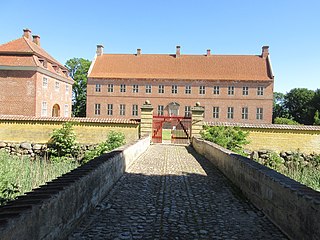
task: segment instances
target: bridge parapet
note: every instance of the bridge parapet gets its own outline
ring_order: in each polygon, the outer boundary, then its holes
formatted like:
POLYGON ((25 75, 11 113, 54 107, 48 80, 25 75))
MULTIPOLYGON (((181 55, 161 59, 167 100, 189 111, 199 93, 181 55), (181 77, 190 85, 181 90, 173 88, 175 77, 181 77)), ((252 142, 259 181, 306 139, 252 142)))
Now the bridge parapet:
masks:
POLYGON ((122 176, 128 166, 146 150, 150 144, 150 137, 146 137, 142 139, 117 149, 94 159, 88 163, 52 181, 6 205, 0 208, 0 240, 23 239, 64 239, 85 214, 93 209, 106 195, 115 182, 122 176))
POLYGON ((192 145, 197 152, 205 157, 210 161, 227 177, 236 185, 237 185, 246 196, 256 207, 260 209, 284 232, 292 239, 318 239, 320 235, 320 193, 297 182, 275 171, 245 157, 238 155, 215 144, 201 139, 193 138, 192 145))

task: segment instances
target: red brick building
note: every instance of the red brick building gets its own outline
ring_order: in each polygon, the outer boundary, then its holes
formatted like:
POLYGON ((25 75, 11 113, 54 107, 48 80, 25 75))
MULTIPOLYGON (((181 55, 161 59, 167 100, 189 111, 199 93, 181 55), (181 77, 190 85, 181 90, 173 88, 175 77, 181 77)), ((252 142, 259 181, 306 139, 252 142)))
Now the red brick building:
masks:
POLYGON ((67 68, 62 65, 45 51, 40 45, 40 37, 36 35, 31 36, 31 31, 28 29, 24 29, 22 37, 4 44, 0 46, 0 115, 19 115, 43 117, 48 117, 52 116, 59 117, 71 117, 71 111, 72 87, 73 81, 69 76, 67 68))
POLYGON ((97 45, 97 53, 88 74, 87 95, 87 117, 118 118, 134 119, 140 117, 140 108, 145 101, 149 99, 154 109, 154 114, 161 115, 177 115, 181 116, 190 114, 190 109, 198 102, 205 107, 205 122, 212 122, 272 123, 273 91, 274 78, 271 66, 268 47, 264 45, 261 55, 213 55, 208 49, 205 55, 184 55, 180 53, 180 46, 176 47, 176 54, 142 54, 139 48, 136 54, 103 54, 103 46, 97 45))

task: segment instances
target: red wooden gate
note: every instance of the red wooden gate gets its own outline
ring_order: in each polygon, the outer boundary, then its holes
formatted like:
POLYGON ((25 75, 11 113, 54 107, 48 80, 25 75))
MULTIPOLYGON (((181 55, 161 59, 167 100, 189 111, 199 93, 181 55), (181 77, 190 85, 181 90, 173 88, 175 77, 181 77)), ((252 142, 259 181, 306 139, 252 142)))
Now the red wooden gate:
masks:
POLYGON ((191 117, 166 116, 153 116, 153 120, 152 139, 153 143, 164 143, 185 144, 189 144, 191 136, 191 117))

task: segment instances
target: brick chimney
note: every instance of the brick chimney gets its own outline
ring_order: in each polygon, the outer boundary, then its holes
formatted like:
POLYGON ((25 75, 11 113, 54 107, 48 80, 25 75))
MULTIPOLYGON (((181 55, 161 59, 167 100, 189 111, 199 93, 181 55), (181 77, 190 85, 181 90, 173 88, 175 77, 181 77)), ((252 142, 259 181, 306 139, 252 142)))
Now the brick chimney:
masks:
POLYGON ((180 46, 176 46, 176 58, 180 57, 180 46))
POLYGON ((34 35, 32 36, 33 38, 33 42, 39 46, 40 46, 40 36, 38 35, 34 35))
POLYGON ((207 49, 207 56, 210 56, 211 54, 211 50, 209 49, 207 49))
POLYGON ((23 28, 23 33, 22 37, 24 37, 30 40, 31 40, 31 30, 27 28, 25 28, 24 30, 23 28))
POLYGON ((262 56, 261 54, 262 58, 264 58, 265 60, 265 57, 266 59, 269 54, 269 46, 263 46, 262 49, 262 56))
POLYGON ((141 49, 139 49, 141 48, 137 49, 137 55, 136 53, 137 56, 141 55, 141 49))
POLYGON ((97 49, 96 52, 97 56, 99 56, 103 55, 103 47, 104 49, 103 45, 97 45, 97 49))

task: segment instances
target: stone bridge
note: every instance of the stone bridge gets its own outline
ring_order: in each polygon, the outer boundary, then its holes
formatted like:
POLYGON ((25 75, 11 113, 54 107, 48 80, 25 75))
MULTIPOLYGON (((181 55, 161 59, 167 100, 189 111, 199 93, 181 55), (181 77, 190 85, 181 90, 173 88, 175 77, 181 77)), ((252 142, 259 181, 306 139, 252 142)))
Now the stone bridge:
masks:
POLYGON ((228 151, 211 143, 194 138, 191 146, 157 144, 150 146, 150 138, 145 138, 108 154, 104 155, 21 198, 0 209, 0 239, 153 239, 320 239, 320 197, 318 193, 257 163, 228 151))

